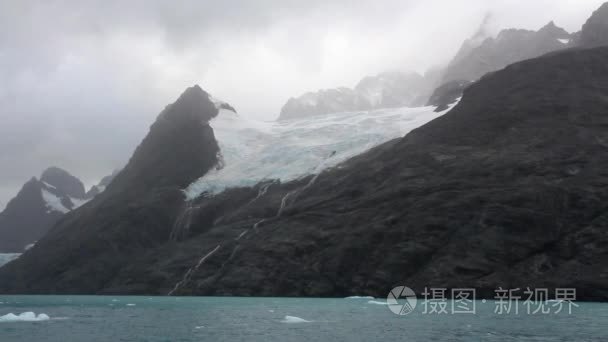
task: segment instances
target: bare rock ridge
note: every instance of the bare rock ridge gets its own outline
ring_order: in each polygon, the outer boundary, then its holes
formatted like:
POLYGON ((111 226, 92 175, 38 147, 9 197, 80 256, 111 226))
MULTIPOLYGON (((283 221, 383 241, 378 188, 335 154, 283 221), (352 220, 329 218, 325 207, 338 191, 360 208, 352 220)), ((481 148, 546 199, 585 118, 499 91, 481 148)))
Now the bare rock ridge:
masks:
POLYGON ((334 113, 357 111, 363 111, 382 108, 394 108, 421 105, 427 100, 428 94, 436 86, 438 74, 431 72, 423 76, 412 72, 408 73, 402 72, 385 72, 374 76, 369 76, 362 79, 353 89, 344 87, 322 90, 307 93, 299 97, 289 99, 282 108, 279 120, 287 120, 334 113))
POLYGON ((608 45, 608 3, 604 3, 598 10, 596 10, 584 25, 576 45, 583 47, 595 47, 608 45))
POLYGON ((27 291, 59 293, 95 293, 114 277, 116 272, 140 255, 143 251, 151 249, 168 240, 173 222, 184 201, 183 188, 215 166, 219 149, 208 121, 218 114, 216 103, 212 102, 209 95, 197 85, 186 90, 177 100, 162 111, 124 169, 118 173, 107 189, 78 210, 69 213, 62 217, 50 232, 20 258, 2 268, 3 275, 0 284, 12 287, 17 292, 27 291), (30 276, 21 271, 30 270, 39 279, 35 285, 29 280, 30 276))
POLYGON ((443 83, 459 80, 475 81, 486 74, 503 68, 510 64, 531 58, 537 57, 547 53, 563 49, 569 46, 572 35, 551 22, 538 31, 515 29, 509 29, 501 31, 496 38, 488 38, 480 42, 478 46, 474 46, 470 41, 465 42, 460 51, 448 66, 443 77, 443 83))

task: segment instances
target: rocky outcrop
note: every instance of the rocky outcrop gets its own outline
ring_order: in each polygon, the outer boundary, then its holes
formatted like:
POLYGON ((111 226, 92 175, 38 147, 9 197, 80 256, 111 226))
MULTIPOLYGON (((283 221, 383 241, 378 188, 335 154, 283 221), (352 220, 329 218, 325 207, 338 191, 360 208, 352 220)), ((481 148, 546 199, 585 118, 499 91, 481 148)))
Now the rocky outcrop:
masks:
POLYGON ((83 204, 86 200, 83 183, 66 171, 56 167, 51 167, 44 171, 39 180, 34 177, 25 184, 16 196, 7 205, 5 209, 0 215, 0 253, 15 253, 22 252, 26 247, 40 239, 61 216, 83 204))
POLYGON ((451 81, 437 88, 433 93, 428 101, 427 106, 432 106, 436 107, 436 112, 444 111, 448 109, 450 105, 454 104, 458 99, 462 97, 464 90, 473 82, 467 81, 451 81))
POLYGON ((85 189, 83 183, 77 178, 73 176, 66 171, 62 169, 55 167, 50 167, 43 172, 40 178, 41 181, 51 185, 62 191, 65 195, 81 199, 85 197, 85 189))
POLYGON ((449 65, 443 78, 443 83, 458 80, 464 80, 473 81, 477 80, 487 73, 502 69, 508 65, 527 59, 534 58, 547 53, 563 49, 569 46, 573 36, 563 29, 551 22, 538 31, 511 29, 501 31, 496 38, 488 38, 482 41, 476 39, 466 40, 461 49, 449 65))
POLYGON ((608 3, 604 3, 599 9, 595 11, 589 19, 584 25, 577 40, 577 45, 583 47, 595 47, 608 45, 608 3))
POLYGON ((98 184, 94 185, 89 189, 85 195, 86 200, 87 199, 91 199, 103 192, 116 176, 119 172, 119 170, 115 170, 112 174, 106 176, 101 179, 98 184))
MULTIPOLYGON (((608 47, 589 50, 571 50, 517 63, 487 76, 466 88, 459 104, 448 113, 402 138, 391 141, 322 174, 284 184, 269 181, 252 188, 235 188, 184 204, 179 187, 212 166, 217 148, 203 119, 167 125, 172 115, 162 115, 127 166, 105 192, 87 206, 66 216, 42 241, 20 259, 0 269, 0 293, 102 293, 196 295, 310 296, 385 295, 396 285, 407 285, 420 292, 424 287, 476 287, 481 297, 492 297, 494 288, 577 287, 579 299, 608 300, 608 215, 607 165, 608 137, 606 133, 608 98, 608 47), (189 228, 172 240, 170 229, 187 221, 189 228), (143 166, 163 182, 158 188, 144 172, 143 166), (171 144, 165 151, 181 157, 154 154, 162 144, 171 144), (192 154, 208 156, 189 169, 192 154), (164 162, 179 166, 175 174, 164 162), (198 122, 197 130, 183 130, 198 122)), ((201 100, 201 107, 210 109, 207 118, 215 112, 201 100)))
POLYGON ((331 113, 355 111, 360 110, 368 110, 372 108, 371 104, 366 98, 349 88, 340 88, 323 90, 313 93, 307 93, 297 98, 291 98, 282 108, 279 120, 287 120, 307 117, 331 113))
POLYGON ((219 113, 216 105, 198 85, 186 90, 176 102, 166 107, 160 114, 124 169, 119 172, 104 191, 84 206, 63 216, 53 228, 32 248, 27 251, 17 260, 3 267, 0 272, 0 291, 63 293, 95 293, 115 277, 120 270, 146 252, 167 242, 177 214, 184 202, 183 188, 217 165, 219 149, 208 121, 219 113), (31 282, 32 274, 36 274, 37 281, 31 282))
POLYGON ((416 73, 392 72, 385 72, 378 75, 366 77, 357 84, 354 89, 344 87, 307 93, 297 98, 292 98, 282 107, 279 120, 286 120, 340 112, 365 111, 374 109, 387 108, 409 107, 424 104, 429 94, 436 85, 438 76, 434 71, 422 76, 416 73))

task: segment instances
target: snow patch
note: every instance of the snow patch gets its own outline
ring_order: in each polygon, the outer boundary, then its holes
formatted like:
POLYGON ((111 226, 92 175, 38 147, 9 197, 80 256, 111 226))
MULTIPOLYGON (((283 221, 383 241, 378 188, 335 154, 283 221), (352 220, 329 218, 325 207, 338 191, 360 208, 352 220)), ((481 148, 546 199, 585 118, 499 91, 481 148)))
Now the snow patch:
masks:
POLYGON ((305 323, 310 323, 311 321, 306 320, 299 317, 293 316, 285 316, 283 320, 279 321, 282 323, 292 324, 305 323))
POLYGON ((66 208, 62 203, 60 198, 46 190, 47 189, 42 189, 42 196, 44 200, 49 211, 57 211, 65 214, 66 213, 70 211, 70 209, 66 208))
POLYGON ((210 123, 220 147, 222 161, 216 168, 188 186, 184 191, 188 200, 192 200, 202 195, 216 195, 228 188, 239 187, 252 187, 263 181, 277 180, 287 182, 313 174, 317 174, 392 139, 402 137, 411 131, 446 113, 456 104, 441 113, 434 112, 435 107, 401 108, 345 113, 339 113, 302 119, 270 122, 255 121, 242 117, 231 111, 220 108, 219 113, 210 123))
POLYGON ((20 257, 21 253, 0 253, 0 267, 20 257))
POLYGON ((566 45, 570 43, 571 39, 557 39, 559 42, 566 45))
POLYGON ((50 317, 43 313, 37 315, 33 312, 25 312, 18 315, 11 313, 5 315, 0 317, 0 323, 7 322, 30 322, 45 321, 50 319, 50 317))
POLYGON ((72 201, 73 206, 72 210, 73 210, 85 204, 91 200, 92 199, 81 199, 70 197, 71 203, 72 201))
POLYGON ((42 181, 42 182, 45 186, 49 188, 57 190, 55 189, 58 189, 54 186, 46 182, 42 181))

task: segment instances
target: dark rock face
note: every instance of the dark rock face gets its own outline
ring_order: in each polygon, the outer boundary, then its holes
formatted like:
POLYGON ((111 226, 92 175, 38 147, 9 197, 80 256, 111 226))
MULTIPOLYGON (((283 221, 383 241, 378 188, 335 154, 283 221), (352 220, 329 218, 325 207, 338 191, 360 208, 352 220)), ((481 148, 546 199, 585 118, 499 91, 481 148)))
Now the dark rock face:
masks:
POLYGON ((120 270, 144 253, 167 241, 177 214, 183 204, 184 198, 181 189, 216 166, 219 149, 208 121, 219 112, 208 96, 200 87, 196 86, 186 90, 176 102, 166 107, 159 116, 125 168, 117 174, 104 191, 84 206, 63 216, 47 235, 17 260, 0 269, 0 292, 87 293, 95 293, 104 288, 120 270), (31 281, 34 273, 37 280, 31 281))
POLYGON ((473 45, 472 41, 465 42, 459 52, 449 65, 444 76, 444 82, 459 80, 475 81, 487 73, 502 69, 508 65, 527 59, 537 57, 547 53, 563 49, 568 47, 573 37, 563 29, 551 22, 538 31, 534 31, 511 29, 501 31, 497 37, 486 39, 477 46, 473 45))
MULTIPOLYGON (((361 294, 384 296, 396 285, 407 285, 418 291, 425 287, 476 287, 484 297, 491 297, 496 287, 577 287, 579 299, 608 300, 608 210, 607 135, 608 119, 608 48, 566 51, 518 63, 487 76, 467 88, 461 101, 452 111, 402 138, 391 141, 324 173, 287 184, 265 183, 250 189, 232 189, 212 198, 201 198, 185 206, 177 188, 170 186, 138 191, 139 195, 132 198, 128 181, 118 182, 120 176, 133 182, 128 170, 140 170, 138 164, 127 167, 105 193, 86 206, 65 217, 44 240, 18 260, 0 269, 0 293, 100 293, 289 296, 343 296, 361 294), (176 227, 180 233, 176 239, 168 239, 176 227)), ((160 138, 154 127, 138 151, 154 151, 145 145, 160 138)), ((165 184, 180 184, 187 181, 161 174, 165 184)), ((134 160, 151 160, 149 156, 139 154, 134 160)), ((197 168, 212 165, 211 159, 197 168)), ((212 156, 216 147, 204 151, 212 156)), ((187 151, 172 150, 176 155, 187 151)), ((173 139, 166 135, 165 144, 173 139)))
POLYGON ((454 104, 458 99, 458 98, 462 97, 464 90, 473 82, 467 81, 451 81, 437 88, 431 96, 426 106, 433 106, 437 107, 435 111, 437 112, 441 112, 448 109, 450 105, 454 104))
POLYGON ((107 176, 103 177, 97 185, 93 185, 87 192, 85 196, 86 199, 91 199, 103 192, 107 187, 113 180, 119 172, 118 170, 115 170, 112 174, 107 176))
POLYGON ((66 195, 76 198, 85 198, 85 189, 83 183, 77 178, 73 176, 66 171, 62 169, 55 167, 50 167, 41 174, 40 180, 47 183, 56 188, 60 191, 66 195))
POLYGON ((577 40, 579 46, 584 47, 595 47, 608 45, 608 3, 604 3, 599 9, 595 11, 589 20, 585 23, 578 39, 577 40))

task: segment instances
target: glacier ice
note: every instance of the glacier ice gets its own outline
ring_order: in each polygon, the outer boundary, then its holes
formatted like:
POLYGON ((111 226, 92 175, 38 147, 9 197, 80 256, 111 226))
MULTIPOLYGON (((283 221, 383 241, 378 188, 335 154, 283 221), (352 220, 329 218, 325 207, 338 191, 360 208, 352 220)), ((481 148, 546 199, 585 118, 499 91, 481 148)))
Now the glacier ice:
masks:
POLYGON ((210 123, 220 148, 221 160, 217 167, 191 184, 184 190, 188 201, 203 195, 214 195, 232 187, 251 187, 263 181, 279 180, 286 182, 310 175, 319 173, 325 169, 333 167, 351 158, 392 139, 400 137, 449 111, 434 113, 435 107, 383 109, 362 112, 340 113, 301 119, 266 122, 253 120, 243 117, 232 111, 220 108, 219 113, 210 123))

